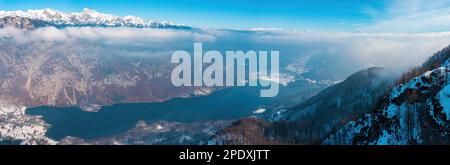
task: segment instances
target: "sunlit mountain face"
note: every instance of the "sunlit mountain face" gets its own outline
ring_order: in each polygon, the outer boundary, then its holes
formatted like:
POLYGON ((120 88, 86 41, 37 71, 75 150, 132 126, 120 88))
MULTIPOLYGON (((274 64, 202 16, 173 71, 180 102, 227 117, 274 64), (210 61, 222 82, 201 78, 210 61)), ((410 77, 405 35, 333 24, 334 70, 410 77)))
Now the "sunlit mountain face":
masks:
POLYGON ((186 29, 190 27, 183 25, 165 21, 162 22, 153 20, 151 21, 147 21, 135 16, 125 16, 123 17, 111 14, 107 14, 98 12, 97 11, 85 8, 82 12, 76 13, 68 13, 50 9, 45 9, 40 10, 14 11, 0 11, 0 17, 3 18, 3 26, 15 26, 23 28, 36 28, 48 26, 62 27, 79 26, 88 26, 111 27, 122 27, 149 28, 163 28, 186 29), (27 27, 27 25, 31 27, 27 27), (20 23, 23 22, 24 24, 20 23))
MULTIPOLYGON (((312 9, 303 13, 296 10, 286 14, 297 6, 289 3, 273 6, 269 1, 261 4, 263 9, 270 8, 276 20, 266 17, 264 12, 257 15, 241 10, 243 4, 231 2, 237 10, 231 11, 219 9, 215 13, 226 14, 232 12, 229 18, 217 19, 214 13, 188 10, 191 5, 181 3, 175 6, 179 11, 160 15, 160 10, 144 10, 139 7, 112 1, 112 6, 119 6, 107 10, 101 5, 92 5, 58 8, 49 3, 41 9, 17 7, 5 2, 4 9, 0 7, 0 144, 231 144, 310 144, 345 145, 406 144, 448 144, 448 116, 447 81, 450 33, 445 30, 445 23, 437 23, 421 17, 446 19, 445 2, 430 6, 419 0, 415 6, 406 6, 402 12, 394 10, 402 1, 391 4, 357 4, 337 3, 357 12, 342 13, 326 4, 310 4, 312 9), (206 73, 215 74, 214 78, 223 77, 224 85, 207 85, 202 79, 200 85, 176 85, 174 77, 189 77, 189 84, 195 84, 197 69, 201 70, 199 78, 205 79, 206 73), (277 93, 270 97, 262 97, 262 92, 269 87, 277 87, 277 93), (232 56, 228 53, 242 52, 243 60, 226 60, 232 56), (174 53, 187 51, 187 58, 180 60, 174 58, 174 53), (244 80, 228 86, 227 79, 238 79, 243 72, 244 80), (264 76, 265 57, 262 52, 267 52, 267 71, 277 71, 264 76), (316 14, 319 7, 329 9, 320 16, 316 14), (179 74, 173 74, 184 65, 188 66, 179 74), (426 21, 426 25, 419 25, 416 20, 426 21), (208 59, 212 54, 218 55, 214 60, 208 59), (200 44, 202 49, 199 53, 195 45, 200 44), (251 58, 248 52, 255 52, 255 58, 251 58), (267 20, 267 25, 261 25, 260 20, 267 20), (273 51, 277 53, 279 59, 275 60, 273 51), (251 86, 254 76, 257 85, 251 86), (196 61, 196 54, 200 54, 200 61, 196 61), (230 67, 237 70, 228 73, 230 67), (388 28, 393 24, 399 25, 394 28, 388 28), (338 23, 330 20, 343 20, 338 23), (234 65, 226 66, 231 61, 234 65)), ((196 6, 202 9, 209 5, 218 5, 212 2, 196 6)))

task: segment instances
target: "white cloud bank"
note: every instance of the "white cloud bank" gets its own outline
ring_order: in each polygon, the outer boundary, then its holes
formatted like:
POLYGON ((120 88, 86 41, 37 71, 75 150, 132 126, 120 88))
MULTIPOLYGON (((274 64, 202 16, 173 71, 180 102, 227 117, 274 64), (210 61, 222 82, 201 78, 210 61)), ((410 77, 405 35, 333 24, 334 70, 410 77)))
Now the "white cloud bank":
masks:
POLYGON ((78 40, 100 41, 116 43, 133 43, 138 42, 157 43, 161 43, 183 41, 190 40, 188 41, 209 42, 216 40, 214 36, 207 34, 202 34, 188 31, 164 29, 136 28, 111 28, 89 27, 71 27, 60 29, 52 27, 41 28, 31 31, 7 27, 0 29, 0 38, 14 38, 17 42, 38 41, 40 40, 45 41, 63 41, 80 39, 78 40))
POLYGON ((191 50, 194 42, 203 42, 205 51, 209 49, 222 50, 248 50, 252 49, 267 50, 280 50, 280 61, 288 55, 301 57, 307 55, 327 55, 322 58, 332 58, 337 60, 331 62, 341 62, 335 65, 356 65, 364 67, 381 66, 405 69, 420 64, 435 52, 450 44, 450 32, 418 33, 356 33, 334 32, 303 32, 278 30, 274 31, 243 31, 209 30, 186 31, 178 30, 123 28, 73 27, 61 29, 49 27, 29 31, 11 28, 0 28, 0 39, 4 41, 8 39, 13 39, 17 42, 22 43, 41 41, 48 42, 85 41, 113 46, 118 45, 125 48, 123 54, 144 54, 149 53, 132 47, 137 45, 141 48, 152 48, 151 53, 156 54, 160 51, 167 51, 162 54, 171 54, 170 51, 177 49, 191 50), (162 47, 165 49, 157 49, 162 47))
POLYGON ((346 62, 349 65, 356 64, 360 64, 366 67, 374 66, 391 67, 397 69, 407 69, 411 67, 419 65, 436 52, 450 45, 450 32, 411 33, 360 33, 338 32, 276 32, 257 36, 256 40, 263 42, 268 41, 275 43, 287 43, 291 45, 298 45, 299 50, 308 50, 302 54, 310 54, 314 55, 321 54, 330 57, 337 57, 334 59, 351 60, 346 62))

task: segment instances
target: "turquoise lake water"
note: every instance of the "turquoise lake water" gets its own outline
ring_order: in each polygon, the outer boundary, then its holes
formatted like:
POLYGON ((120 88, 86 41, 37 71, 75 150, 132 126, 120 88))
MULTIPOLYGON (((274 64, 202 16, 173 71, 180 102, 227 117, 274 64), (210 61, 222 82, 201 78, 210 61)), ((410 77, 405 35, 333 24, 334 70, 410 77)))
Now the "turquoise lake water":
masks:
POLYGON ((163 120, 168 121, 187 122, 213 120, 219 120, 236 119, 252 115, 252 112, 263 105, 270 104, 274 98, 263 98, 259 97, 260 89, 256 88, 242 87, 243 88, 224 89, 207 96, 203 96, 191 98, 178 98, 160 103, 138 103, 120 104, 102 107, 99 112, 86 112, 76 107, 60 108, 44 106, 26 109, 27 114, 43 116, 44 120, 52 125, 47 134, 50 138, 59 139, 69 136, 74 136, 88 139, 93 138, 108 136, 124 132, 134 127, 139 120, 150 122, 163 120))

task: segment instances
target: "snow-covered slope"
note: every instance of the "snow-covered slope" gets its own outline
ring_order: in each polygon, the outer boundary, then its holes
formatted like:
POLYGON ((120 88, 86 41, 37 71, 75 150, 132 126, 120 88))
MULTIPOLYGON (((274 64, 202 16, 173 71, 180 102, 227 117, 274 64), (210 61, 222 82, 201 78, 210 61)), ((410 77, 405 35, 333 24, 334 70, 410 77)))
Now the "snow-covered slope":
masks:
POLYGON ((78 13, 77 12, 69 13, 59 11, 51 9, 44 9, 40 10, 30 10, 24 11, 20 10, 14 11, 0 11, 0 18, 17 17, 43 21, 53 24, 56 26, 95 26, 116 27, 123 26, 127 27, 148 28, 165 28, 184 29, 189 28, 188 26, 172 23, 174 22, 164 22, 152 20, 151 21, 147 21, 141 18, 134 16, 125 16, 123 17, 115 15, 102 13, 89 9, 83 9, 83 11, 78 13))
POLYGON ((425 144, 449 144, 450 140, 449 136, 450 130, 450 68, 449 59, 439 67, 414 78, 408 82, 396 86, 385 99, 385 101, 380 107, 372 113, 364 116, 356 121, 352 121, 325 140, 324 144, 369 144, 386 145, 425 144))
POLYGON ((25 112, 26 107, 18 106, 7 104, 0 102, 0 142, 4 140, 17 140, 24 144, 33 144, 31 145, 40 144, 56 144, 57 142, 45 136, 46 131, 49 126, 39 117, 26 115, 25 112))

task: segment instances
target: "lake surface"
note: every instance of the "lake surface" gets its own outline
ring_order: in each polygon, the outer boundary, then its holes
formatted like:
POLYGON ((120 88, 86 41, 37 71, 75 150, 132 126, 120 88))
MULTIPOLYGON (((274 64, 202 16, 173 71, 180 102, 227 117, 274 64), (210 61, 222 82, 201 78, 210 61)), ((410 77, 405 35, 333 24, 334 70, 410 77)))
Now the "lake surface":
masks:
MULTIPOLYGON (((136 103, 120 104, 102 107, 99 112, 87 112, 75 107, 61 108, 44 106, 26 109, 26 113, 30 115, 37 115, 42 116, 45 121, 51 124, 51 128, 48 131, 46 135, 52 138, 58 140, 67 136, 73 136, 88 139, 109 136, 122 133, 134 127, 139 120, 143 120, 147 122, 164 121, 188 122, 214 120, 219 120, 236 119, 252 115, 252 112, 261 107, 272 103, 278 98, 260 98, 260 89, 255 87, 241 87, 237 88, 225 89, 214 92, 210 95, 190 98, 178 98, 160 103, 136 103)), ((285 87, 280 89, 279 97, 284 97, 290 94, 294 94, 305 87, 285 87)))
POLYGON ((178 98, 160 103, 138 103, 120 104, 102 107, 99 112, 86 112, 76 107, 60 108, 43 106, 34 108, 27 109, 27 114, 43 116, 44 120, 52 125, 47 134, 50 138, 59 139, 69 136, 73 136, 85 138, 94 138, 117 134, 134 127, 139 120, 144 120, 148 122, 152 122, 161 120, 183 122, 187 122, 225 119, 234 119, 251 115, 252 112, 260 106, 270 103, 271 99, 259 97, 259 89, 255 88, 247 88, 224 89, 207 96, 203 96, 191 98, 178 98))

